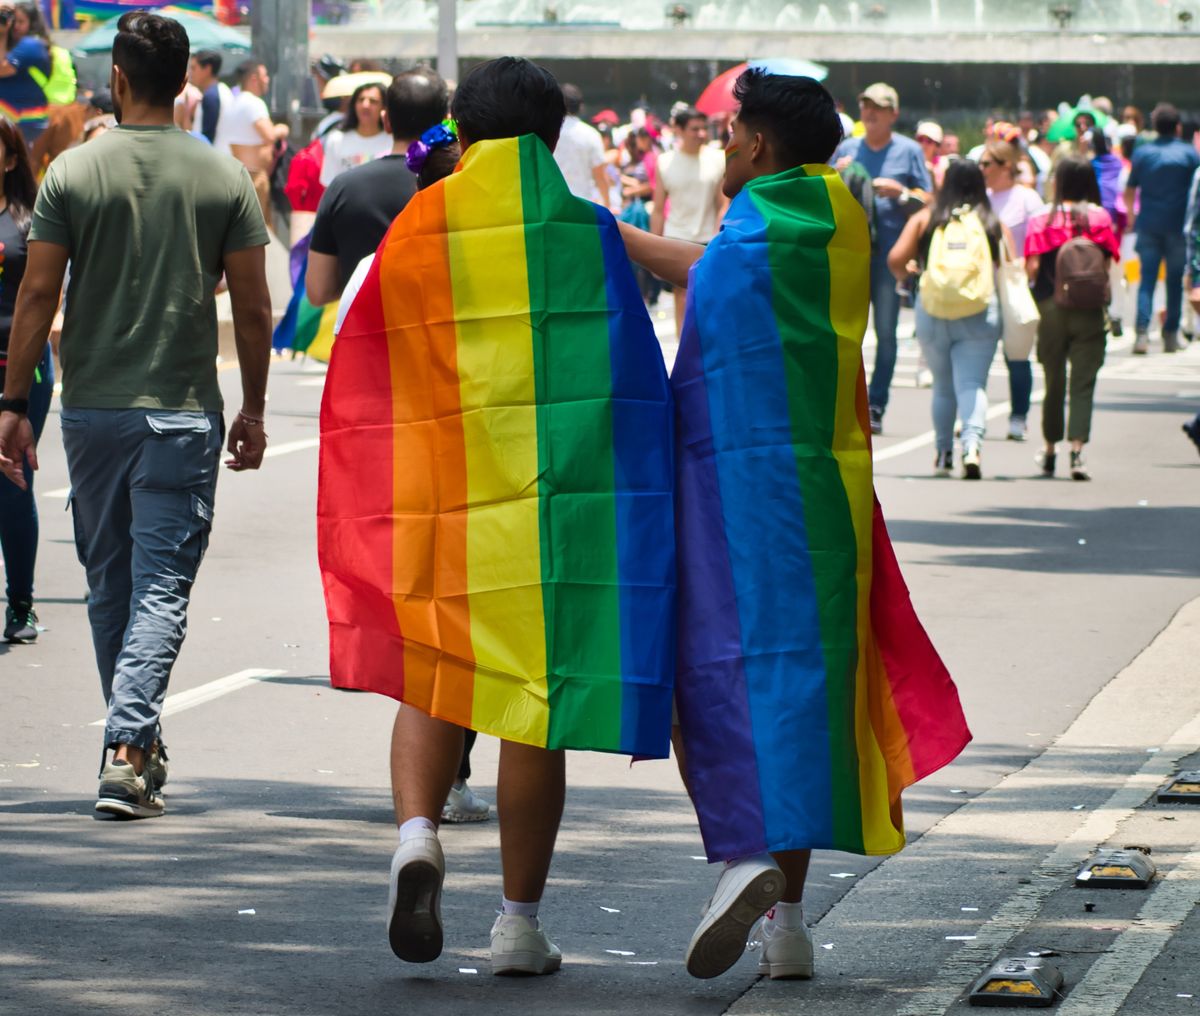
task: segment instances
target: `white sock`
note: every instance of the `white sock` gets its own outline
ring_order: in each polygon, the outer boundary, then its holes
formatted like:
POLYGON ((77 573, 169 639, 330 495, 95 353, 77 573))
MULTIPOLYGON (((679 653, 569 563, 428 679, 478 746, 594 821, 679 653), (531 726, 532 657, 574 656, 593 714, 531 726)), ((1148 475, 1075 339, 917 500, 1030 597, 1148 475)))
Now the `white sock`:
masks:
POLYGON ((427 818, 423 817, 417 817, 408 820, 401 824, 399 828, 399 837, 401 843, 411 838, 421 831, 426 830, 436 833, 437 828, 434 822, 427 818))
POLYGON ((510 900, 503 896, 501 913, 505 915, 522 916, 530 919, 536 922, 539 908, 540 901, 530 902, 519 902, 510 900))
POLYGON ((803 906, 801 902, 792 903, 778 902, 773 908, 773 919, 777 926, 785 930, 797 930, 804 927, 803 906))

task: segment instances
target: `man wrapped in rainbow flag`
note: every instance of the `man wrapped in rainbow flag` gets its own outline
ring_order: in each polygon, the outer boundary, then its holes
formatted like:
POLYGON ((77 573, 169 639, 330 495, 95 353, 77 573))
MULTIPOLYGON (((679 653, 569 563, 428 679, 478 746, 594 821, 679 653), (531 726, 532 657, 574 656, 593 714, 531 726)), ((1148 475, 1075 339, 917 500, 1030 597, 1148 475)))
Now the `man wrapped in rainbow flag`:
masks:
POLYGON ((676 749, 711 861, 727 864, 688 950, 687 969, 697 977, 717 976, 735 963, 762 914, 760 972, 775 978, 811 978, 814 954, 800 905, 811 848, 885 855, 904 846, 900 791, 954 759, 970 739, 956 689, 911 606, 874 493, 867 401, 861 347, 867 321, 870 242, 864 212, 827 163, 843 135, 833 98, 817 81, 749 69, 734 89, 741 106, 726 151, 725 194, 733 199, 717 237, 705 248, 621 227, 631 259, 688 291, 687 311, 671 381, 676 403, 677 528, 679 596, 676 749))
POLYGON ((672 704, 675 582, 671 400, 661 353, 611 212, 572 196, 552 156, 566 111, 562 90, 549 72, 524 60, 502 58, 475 68, 458 86, 452 108, 464 154, 455 172, 419 191, 393 223, 347 309, 333 352, 322 404, 318 544, 330 626, 331 675, 336 686, 376 691, 401 700, 392 740, 392 779, 401 840, 392 860, 388 928, 392 951, 408 962, 432 961, 443 949, 440 901, 445 864, 436 827, 462 755, 464 727, 501 737, 498 796, 504 900, 490 935, 493 973, 545 975, 562 963, 537 918, 563 805, 565 747, 667 757, 672 704))

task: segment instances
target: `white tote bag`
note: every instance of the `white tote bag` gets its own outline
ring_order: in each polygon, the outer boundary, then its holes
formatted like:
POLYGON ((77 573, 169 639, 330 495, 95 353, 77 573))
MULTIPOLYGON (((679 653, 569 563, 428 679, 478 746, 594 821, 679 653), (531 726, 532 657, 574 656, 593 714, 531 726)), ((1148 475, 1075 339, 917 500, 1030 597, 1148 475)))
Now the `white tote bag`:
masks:
POLYGON ((1031 291, 1023 262, 1011 259, 1005 242, 1001 241, 1001 260, 996 274, 1002 321, 1004 351, 1007 359, 1016 361, 1027 360, 1034 347, 1040 315, 1031 291))

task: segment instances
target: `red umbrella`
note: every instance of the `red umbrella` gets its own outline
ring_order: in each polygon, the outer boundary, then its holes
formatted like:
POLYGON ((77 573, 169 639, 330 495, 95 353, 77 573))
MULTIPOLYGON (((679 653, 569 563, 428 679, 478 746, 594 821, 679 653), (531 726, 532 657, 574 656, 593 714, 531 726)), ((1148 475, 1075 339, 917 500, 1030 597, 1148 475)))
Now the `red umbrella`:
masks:
POLYGON ((760 67, 772 74, 810 77, 822 82, 828 74, 828 69, 819 64, 804 60, 785 58, 777 58, 741 63, 719 75, 704 89, 696 103, 696 108, 707 116, 735 112, 739 106, 733 94, 733 87, 738 77, 750 66, 760 67))

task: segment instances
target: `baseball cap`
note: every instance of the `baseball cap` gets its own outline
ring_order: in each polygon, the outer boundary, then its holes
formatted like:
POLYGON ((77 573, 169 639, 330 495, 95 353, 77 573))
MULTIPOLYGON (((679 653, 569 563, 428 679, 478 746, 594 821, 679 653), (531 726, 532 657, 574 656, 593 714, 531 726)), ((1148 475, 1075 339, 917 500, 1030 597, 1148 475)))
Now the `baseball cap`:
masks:
POLYGON ((858 97, 858 102, 869 101, 882 108, 899 109, 899 99, 897 91, 891 86, 885 83, 879 82, 868 86, 858 97))
POLYGON ((940 125, 932 121, 923 121, 918 124, 915 134, 917 138, 925 137, 937 144, 941 144, 944 137, 944 132, 940 125))
POLYGON ((614 127, 620 123, 620 119, 618 115, 614 110, 606 108, 601 111, 591 118, 591 122, 596 125, 607 124, 614 127))

